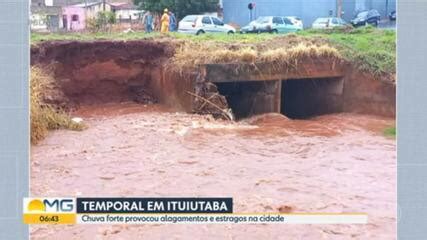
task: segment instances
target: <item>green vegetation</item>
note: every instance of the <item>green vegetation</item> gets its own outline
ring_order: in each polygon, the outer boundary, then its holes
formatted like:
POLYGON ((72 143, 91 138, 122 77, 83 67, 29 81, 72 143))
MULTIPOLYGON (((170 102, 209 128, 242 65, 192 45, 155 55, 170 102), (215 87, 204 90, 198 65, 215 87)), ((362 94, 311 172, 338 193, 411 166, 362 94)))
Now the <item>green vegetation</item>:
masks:
POLYGON ((395 31, 378 29, 368 26, 370 27, 331 30, 327 31, 309 30, 300 32, 299 35, 314 38, 320 37, 326 39, 340 51, 345 59, 358 65, 361 70, 366 70, 378 75, 386 73, 393 74, 396 72, 396 36, 395 31))
POLYGON ((121 33, 117 32, 77 33, 34 33, 31 34, 31 44, 37 44, 43 41, 69 40, 82 41, 105 40, 130 40, 153 39, 170 39, 168 40, 174 39, 196 41, 210 41, 222 43, 251 43, 260 42, 276 38, 279 35, 265 34, 205 34, 198 36, 176 33, 176 32, 163 35, 158 32, 150 33, 138 32, 121 33))
POLYGON ((238 46, 215 43, 206 44, 206 42, 202 44, 195 42, 186 42, 177 50, 171 65, 179 70, 193 68, 200 64, 215 63, 233 63, 237 64, 244 63, 256 64, 260 63, 267 67, 263 67, 263 72, 269 71, 273 72, 287 66, 295 66, 301 59, 310 58, 328 58, 333 60, 337 60, 341 59, 340 53, 336 49, 325 44, 321 45, 317 45, 310 42, 301 41, 295 45, 289 43, 281 40, 280 42, 284 45, 288 44, 290 47, 284 47, 273 44, 269 48, 260 43, 256 44, 241 44, 238 46))
POLYGON ((274 39, 281 35, 270 34, 266 33, 262 34, 237 34, 239 33, 233 34, 220 33, 212 34, 204 34, 197 36, 187 34, 173 33, 170 35, 175 38, 180 39, 188 40, 198 42, 204 42, 209 41, 219 43, 258 43, 274 39))
POLYGON ((199 14, 205 12, 211 12, 216 11, 218 6, 219 0, 133 0, 134 3, 142 9, 151 11, 157 13, 163 13, 164 8, 167 8, 181 18, 187 15, 194 14, 199 14))
POLYGON ((95 33, 47 33, 49 34, 43 33, 31 33, 31 44, 37 44, 43 41, 71 40, 78 41, 83 41, 104 40, 133 40, 153 38, 159 37, 161 33, 155 33, 147 34, 142 32, 128 33, 117 33, 113 32, 109 33, 105 32, 99 32, 95 33))
MULTIPOLYGON (((218 52, 225 52, 230 51, 234 52, 249 48, 257 51, 262 55, 263 51, 274 50, 282 50, 286 52, 290 49, 302 44, 306 46, 326 46, 337 49, 340 56, 344 59, 354 64, 364 71, 369 71, 377 76, 386 75, 393 75, 396 71, 396 35, 394 31, 378 29, 371 27, 356 28, 358 29, 351 28, 345 29, 323 30, 307 30, 292 34, 281 35, 269 34, 205 34, 197 36, 174 33, 163 35, 159 33, 151 33, 149 34, 141 32, 119 33, 74 33, 60 34, 56 33, 48 34, 32 33, 31 38, 32 43, 36 44, 42 41, 55 40, 75 40, 80 41, 103 40, 130 40, 153 39, 160 41, 173 41, 186 44, 195 47, 192 52, 194 54, 186 57, 197 57, 198 53, 194 49, 199 49, 202 54, 214 53, 214 58, 218 57, 218 52)), ((199 61, 195 58, 194 62, 199 61)))
POLYGON ((386 128, 383 133, 384 133, 385 136, 392 137, 396 137, 396 127, 388 127, 390 128, 386 128))
POLYGON ((94 32, 102 31, 104 32, 109 31, 112 25, 112 24, 116 23, 116 17, 114 13, 110 11, 100 11, 102 12, 98 12, 95 18, 88 19, 87 22, 87 27, 89 31, 94 32))
POLYGON ((76 123, 71 120, 69 116, 62 111, 54 108, 54 107, 43 102, 45 91, 52 82, 52 79, 38 67, 32 67, 31 70, 30 91, 31 93, 30 97, 31 101, 31 115, 31 142, 34 144, 46 137, 48 130, 61 129, 61 128, 75 130, 81 130, 85 128, 84 124, 76 123))

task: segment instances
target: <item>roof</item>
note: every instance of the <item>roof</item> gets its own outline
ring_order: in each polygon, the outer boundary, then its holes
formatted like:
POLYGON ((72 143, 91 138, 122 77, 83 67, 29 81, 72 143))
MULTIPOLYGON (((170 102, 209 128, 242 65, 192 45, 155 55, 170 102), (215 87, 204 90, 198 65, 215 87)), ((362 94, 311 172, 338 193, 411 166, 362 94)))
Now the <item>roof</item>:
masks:
POLYGON ((137 10, 137 6, 131 3, 123 2, 116 2, 114 3, 108 3, 111 5, 112 9, 117 10, 137 10))
MULTIPOLYGON (((72 5, 74 7, 83 7, 81 8, 89 7, 102 4, 102 2, 90 2, 88 3, 83 3, 72 5)), ((111 5, 108 3, 106 3, 106 5, 111 5)))
POLYGON ((31 7, 47 8, 50 7, 62 7, 77 4, 84 2, 84 0, 52 0, 52 6, 46 6, 45 4, 45 0, 31 0, 31 7))
POLYGON ((62 10, 61 7, 45 7, 31 6, 31 14, 36 14, 53 15, 57 15, 62 14, 62 10))

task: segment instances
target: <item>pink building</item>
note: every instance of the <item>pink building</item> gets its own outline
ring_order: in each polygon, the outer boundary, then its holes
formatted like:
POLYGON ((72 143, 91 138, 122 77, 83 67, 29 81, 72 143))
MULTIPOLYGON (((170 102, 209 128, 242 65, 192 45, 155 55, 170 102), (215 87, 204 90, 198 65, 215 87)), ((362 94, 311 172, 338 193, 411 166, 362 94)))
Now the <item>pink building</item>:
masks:
POLYGON ((62 19, 64 28, 70 31, 77 31, 85 29, 85 20, 86 22, 85 15, 85 9, 80 7, 74 6, 68 6, 63 8, 63 12, 62 19))
POLYGON ((62 12, 62 17, 63 27, 69 31, 80 31, 85 29, 86 25, 86 19, 95 18, 98 12, 103 11, 111 11, 111 7, 108 3, 104 6, 102 2, 95 2, 86 4, 85 3, 69 6, 64 6, 62 12))

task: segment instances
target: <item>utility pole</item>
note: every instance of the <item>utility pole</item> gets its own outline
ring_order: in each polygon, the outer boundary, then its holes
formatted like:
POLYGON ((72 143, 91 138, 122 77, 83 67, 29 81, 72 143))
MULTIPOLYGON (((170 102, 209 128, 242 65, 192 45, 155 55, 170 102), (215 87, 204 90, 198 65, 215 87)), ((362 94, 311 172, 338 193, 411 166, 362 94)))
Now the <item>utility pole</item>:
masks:
POLYGON ((337 0, 337 14, 336 14, 338 18, 341 18, 342 16, 342 0, 337 0))
POLYGON ((386 0, 385 11, 385 15, 387 18, 388 14, 389 2, 390 1, 386 0))
POLYGON ((88 18, 87 13, 87 0, 84 1, 85 5, 84 11, 85 17, 85 29, 87 29, 87 22, 88 18))
POLYGON ((103 6, 103 10, 105 13, 106 9, 106 0, 102 0, 103 6))
POLYGON ((248 6, 248 8, 250 12, 250 21, 254 20, 253 19, 253 10, 255 7, 255 3, 249 3, 248 6))

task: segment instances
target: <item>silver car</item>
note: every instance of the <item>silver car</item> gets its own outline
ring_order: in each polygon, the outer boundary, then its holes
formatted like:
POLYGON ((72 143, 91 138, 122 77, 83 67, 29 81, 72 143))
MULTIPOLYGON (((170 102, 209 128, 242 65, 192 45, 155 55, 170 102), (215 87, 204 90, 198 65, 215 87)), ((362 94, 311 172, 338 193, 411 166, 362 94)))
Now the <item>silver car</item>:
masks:
POLYGON ((296 32, 302 30, 302 26, 296 25, 287 17, 277 16, 262 16, 251 22, 248 25, 241 28, 241 33, 261 33, 265 32, 274 33, 283 33, 296 32))
POLYGON ((235 28, 229 25, 225 24, 218 18, 213 16, 205 15, 188 15, 182 19, 179 23, 178 28, 178 32, 182 33, 195 34, 197 35, 205 33, 227 33, 231 34, 236 32, 235 28))
POLYGON ((314 21, 312 25, 312 28, 315 29, 330 29, 338 27, 344 27, 350 24, 347 23, 347 22, 340 18, 334 17, 329 17, 325 18, 319 18, 314 21))

